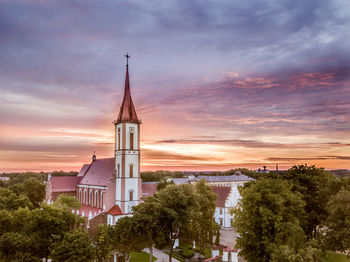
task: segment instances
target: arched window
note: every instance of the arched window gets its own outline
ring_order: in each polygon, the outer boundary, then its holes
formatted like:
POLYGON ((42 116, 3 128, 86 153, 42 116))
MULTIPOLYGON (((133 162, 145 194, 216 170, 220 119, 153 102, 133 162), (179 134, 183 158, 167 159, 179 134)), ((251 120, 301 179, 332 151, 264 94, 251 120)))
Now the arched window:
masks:
POLYGON ((87 204, 87 192, 85 188, 84 193, 84 204, 87 204))
POLYGON ((92 194, 92 190, 90 190, 89 193, 89 205, 92 205, 92 199, 93 195, 92 194))
POLYGON ((101 193, 100 204, 100 208, 103 208, 103 195, 104 195, 102 191, 101 193))
POLYGON ((119 179, 120 175, 120 164, 117 164, 117 176, 119 179))
POLYGON ((95 205, 97 208, 98 204, 98 192, 99 191, 95 190, 95 205))
POLYGON ((133 201, 133 190, 130 190, 129 193, 129 200, 132 201, 133 201))
POLYGON ((129 177, 132 178, 133 176, 133 166, 131 163, 129 166, 129 177))
POLYGON ((130 144, 130 150, 133 150, 134 148, 134 133, 132 133, 130 132, 129 136, 130 134, 129 138, 130 136, 130 142, 129 140, 130 144))
POLYGON ((120 128, 118 128, 118 150, 120 150, 120 141, 121 143, 120 139, 121 141, 120 136, 120 128))
POLYGON ((79 197, 78 195, 79 199, 79 202, 82 203, 82 191, 83 190, 79 189, 79 197))

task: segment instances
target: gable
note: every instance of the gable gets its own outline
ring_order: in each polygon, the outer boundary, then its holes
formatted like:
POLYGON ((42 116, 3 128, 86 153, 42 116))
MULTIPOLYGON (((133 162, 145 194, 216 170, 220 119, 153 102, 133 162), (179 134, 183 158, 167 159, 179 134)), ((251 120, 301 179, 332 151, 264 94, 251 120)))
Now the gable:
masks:
POLYGON ((114 158, 107 158, 103 159, 98 159, 93 161, 79 184, 82 185, 104 186, 107 186, 108 182, 113 175, 114 173, 114 168, 115 164, 114 162, 114 158))

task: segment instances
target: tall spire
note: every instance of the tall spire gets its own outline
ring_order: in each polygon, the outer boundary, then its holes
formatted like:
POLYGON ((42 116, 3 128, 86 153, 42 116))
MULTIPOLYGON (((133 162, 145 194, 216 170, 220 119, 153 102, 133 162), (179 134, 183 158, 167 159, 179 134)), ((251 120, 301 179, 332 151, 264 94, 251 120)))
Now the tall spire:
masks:
POLYGON ((127 52, 125 56, 127 60, 126 69, 125 85, 124 90, 124 96, 120 110, 117 120, 117 123, 122 122, 134 122, 138 123, 139 121, 133 103, 131 96, 130 87, 129 77, 128 66, 128 61, 130 57, 127 52))

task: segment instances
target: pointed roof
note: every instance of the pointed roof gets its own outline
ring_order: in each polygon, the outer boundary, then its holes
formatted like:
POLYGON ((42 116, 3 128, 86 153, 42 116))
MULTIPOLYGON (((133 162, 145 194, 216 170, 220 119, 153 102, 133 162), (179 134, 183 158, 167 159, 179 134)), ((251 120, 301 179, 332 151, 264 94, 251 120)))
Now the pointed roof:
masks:
POLYGON ((139 122, 133 102, 131 97, 130 86, 129 78, 128 65, 126 67, 126 74, 125 83, 124 96, 120 110, 116 123, 125 122, 132 122, 139 123, 139 122))
POLYGON ((114 216, 118 215, 122 215, 123 214, 119 206, 118 205, 114 205, 108 212, 107 210, 107 213, 114 216))

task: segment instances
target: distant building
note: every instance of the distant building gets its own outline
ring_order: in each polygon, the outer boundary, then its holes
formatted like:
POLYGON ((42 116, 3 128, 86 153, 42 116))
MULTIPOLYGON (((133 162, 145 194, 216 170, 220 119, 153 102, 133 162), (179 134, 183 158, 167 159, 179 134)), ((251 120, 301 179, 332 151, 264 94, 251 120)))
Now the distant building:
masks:
POLYGON ((5 181, 11 180, 10 179, 10 178, 6 176, 0 176, 0 180, 5 181))
POLYGON ((270 172, 269 168, 268 170, 266 166, 263 166, 263 169, 260 169, 260 168, 256 170, 255 171, 259 173, 269 173, 270 172))

